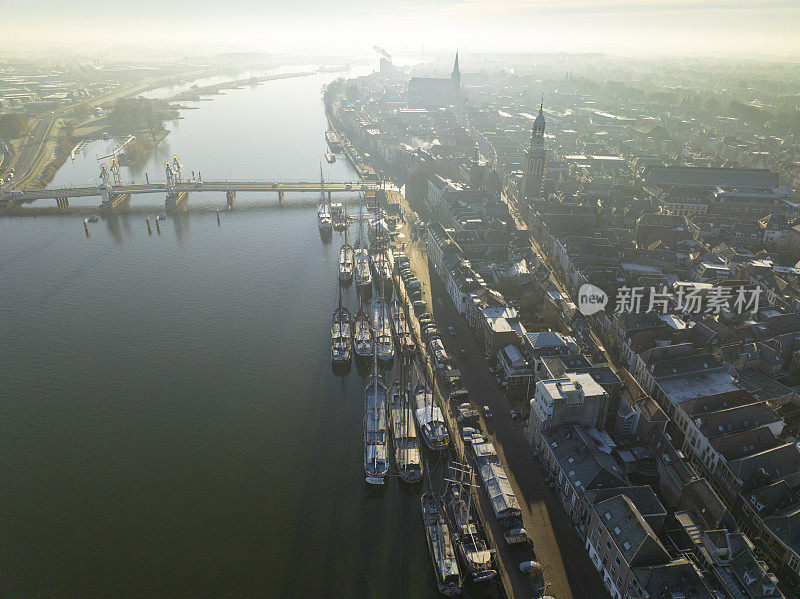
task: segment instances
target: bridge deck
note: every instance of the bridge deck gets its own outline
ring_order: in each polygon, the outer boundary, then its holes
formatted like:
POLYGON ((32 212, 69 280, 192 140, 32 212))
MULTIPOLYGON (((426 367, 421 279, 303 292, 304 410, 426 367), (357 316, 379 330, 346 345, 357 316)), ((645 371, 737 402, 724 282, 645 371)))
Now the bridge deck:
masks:
MULTIPOLYGON (((323 186, 318 182, 237 181, 206 181, 202 182, 190 181, 176 184, 171 190, 178 192, 294 192, 314 192, 319 193, 323 186)), ((48 188, 36 190, 26 190, 19 194, 0 195, 0 199, 27 202, 39 199, 54 199, 64 197, 71 198, 100 196, 98 187, 80 187, 48 188)), ((115 194, 167 193, 167 183, 132 183, 109 187, 109 192, 115 194)), ((332 182, 324 184, 324 190, 333 193, 363 191, 376 191, 381 186, 376 183, 352 182, 332 182)))

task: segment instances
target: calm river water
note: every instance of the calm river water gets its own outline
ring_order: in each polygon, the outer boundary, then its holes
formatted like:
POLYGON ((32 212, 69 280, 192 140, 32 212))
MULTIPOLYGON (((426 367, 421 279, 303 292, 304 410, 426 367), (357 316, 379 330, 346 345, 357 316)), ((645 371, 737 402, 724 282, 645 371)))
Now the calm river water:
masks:
MULTIPOLYGON (((211 208, 224 206, 223 194, 192 194, 188 210, 161 223, 161 234, 147 235, 144 218, 163 209, 163 197, 133 197, 133 211, 90 224, 87 239, 79 216, 0 217, 0 394, 1 594, 8 597, 217 596, 392 598, 437 596, 421 523, 418 490, 408 490, 394 477, 382 491, 366 488, 362 468, 363 379, 354 367, 345 377, 332 373, 329 357, 330 316, 336 300, 336 263, 340 237, 325 245, 318 234, 312 197, 287 197, 289 207, 279 210, 274 194, 240 194, 236 201, 243 209, 223 214, 220 227, 211 208)), ((193 104, 145 167, 135 173, 124 169, 125 179, 163 179, 163 160, 178 152, 187 172, 199 169, 204 179, 228 178, 317 180, 325 148, 321 85, 342 74, 320 74, 236 90, 193 104)), ((59 172, 53 185, 82 185, 97 175, 97 159, 112 142, 97 142, 59 172)), ((355 172, 342 160, 323 166, 328 180, 356 180, 355 172)), ((497 596, 495 586, 470 596, 497 596)))

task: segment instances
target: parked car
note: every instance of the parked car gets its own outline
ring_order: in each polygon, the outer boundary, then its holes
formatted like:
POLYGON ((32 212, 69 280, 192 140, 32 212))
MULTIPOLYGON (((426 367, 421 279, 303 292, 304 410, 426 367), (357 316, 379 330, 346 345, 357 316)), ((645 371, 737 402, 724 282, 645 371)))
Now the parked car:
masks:
POLYGON ((515 410, 513 409, 510 410, 510 415, 512 419, 513 420, 517 420, 518 416, 515 410))
POLYGON ((493 414, 492 411, 488 405, 484 405, 483 408, 484 416, 487 418, 492 418, 493 414))
POLYGON ((458 401, 461 403, 466 403, 469 397, 469 394, 467 390, 463 388, 459 388, 451 392, 449 398, 452 401, 458 401))
POLYGON ((475 435, 480 435, 480 431, 479 431, 474 428, 466 426, 462 430, 462 438, 465 443, 468 443, 475 435))
POLYGON ((526 561, 519 564, 518 569, 527 577, 529 589, 533 597, 540 597, 545 590, 545 586, 543 574, 543 568, 538 562, 532 561, 526 561))
POLYGON ((448 329, 449 334, 453 337, 455 337, 456 336, 456 332, 454 327, 453 326, 449 326, 448 329))
POLYGON ((521 546, 530 547, 534 544, 528 536, 526 529, 522 527, 520 521, 519 526, 512 527, 504 532, 504 539, 506 547, 509 548, 521 546))

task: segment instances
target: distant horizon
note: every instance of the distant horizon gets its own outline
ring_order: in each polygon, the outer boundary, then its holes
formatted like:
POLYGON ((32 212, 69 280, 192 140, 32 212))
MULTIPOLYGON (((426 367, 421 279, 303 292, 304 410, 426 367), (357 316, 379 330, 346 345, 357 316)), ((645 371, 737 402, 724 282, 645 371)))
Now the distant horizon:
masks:
MULTIPOLYGON (((249 55, 261 55, 265 58, 276 57, 288 58, 292 57, 325 58, 321 63, 353 60, 364 62, 374 60, 376 69, 381 56, 368 45, 359 48, 341 49, 335 53, 325 48, 298 48, 294 50, 259 48, 244 46, 209 46, 195 47, 191 45, 155 47, 148 45, 126 45, 98 47, 86 44, 44 44, 28 43, 17 45, 10 45, 0 42, 0 59, 49 59, 54 58, 71 59, 98 59, 102 61, 145 64, 155 60, 166 62, 194 59, 211 59, 224 56, 249 55)), ((390 53, 394 63, 405 67, 408 59, 426 63, 451 62, 456 51, 468 60, 461 71, 470 72, 469 58, 474 57, 481 59, 497 57, 530 58, 543 59, 561 57, 569 58, 604 57, 611 59, 664 60, 670 61, 693 60, 701 64, 716 61, 737 61, 757 63, 774 63, 800 64, 800 53, 796 53, 708 52, 693 54, 599 50, 571 51, 480 50, 464 46, 417 49, 393 49, 390 53)))
POLYGON ((392 53, 440 52, 450 48, 477 53, 603 53, 622 55, 707 57, 713 56, 800 58, 800 3, 789 0, 674 0, 670 2, 659 0, 441 0, 434 2, 408 0, 402 4, 344 0, 335 4, 318 0, 297 0, 290 5, 235 0, 224 5, 178 0, 167 4, 141 0, 132 11, 95 0, 66 3, 49 0, 7 3, 3 10, 4 39, 0 51, 44 51, 48 48, 67 47, 86 52, 110 51, 114 48, 140 46, 148 50, 163 52, 175 47, 190 52, 256 51, 293 53, 318 52, 359 52, 377 43, 392 53))

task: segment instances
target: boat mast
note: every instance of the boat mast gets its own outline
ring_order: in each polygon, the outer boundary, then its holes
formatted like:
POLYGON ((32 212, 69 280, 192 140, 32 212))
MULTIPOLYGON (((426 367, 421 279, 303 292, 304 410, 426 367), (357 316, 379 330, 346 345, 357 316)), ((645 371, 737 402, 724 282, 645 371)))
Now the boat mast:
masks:
MULTIPOLYGON (((405 375, 406 360, 404 355, 403 357, 400 369, 400 412, 402 425, 401 429, 404 440, 409 436, 406 430, 407 423, 407 419, 405 395, 405 375)), ((405 441, 401 446, 401 454, 403 457, 403 463, 408 465, 408 449, 407 444, 405 441)))
POLYGON ((468 494, 466 506, 467 524, 467 530, 473 547, 477 549, 478 545, 474 535, 469 525, 471 518, 471 502, 473 489, 477 488, 474 482, 474 471, 471 465, 467 463, 454 462, 449 468, 459 473, 458 480, 448 479, 444 480, 454 483, 459 486, 459 498, 463 503, 463 496, 465 492, 468 494), (464 477, 466 473, 469 477, 469 483, 464 483, 464 477), (467 468, 466 472, 463 468, 467 468))
POLYGON ((338 316, 339 330, 341 336, 343 315, 342 306, 342 293, 341 286, 338 286, 338 307, 337 312, 338 316))
POLYGON ((363 204, 359 200, 359 219, 358 236, 356 244, 356 247, 360 248, 362 247, 363 231, 363 204))
MULTIPOLYGON (((471 503, 474 486, 475 488, 474 479, 474 471, 470 465, 467 465, 469 472, 469 478, 470 476, 468 491, 467 513, 471 518, 471 503)), ((470 527, 468 528, 473 546, 477 548, 477 545, 474 536, 470 527)))
POLYGON ((430 406, 428 409, 428 415, 431 420, 431 424, 433 421, 433 416, 432 412, 433 404, 433 393, 432 389, 428 385, 428 370, 430 366, 430 356, 428 356, 426 360, 426 366, 424 370, 425 384, 425 398, 426 408, 428 405, 428 398, 430 395, 431 401, 430 406))
POLYGON ((326 204, 326 199, 323 172, 321 160, 319 164, 320 168, 320 195, 318 203, 323 205, 326 204))
MULTIPOLYGON (((443 550, 442 533, 443 515, 441 511, 441 505, 437 507, 436 527, 437 531, 437 544, 439 548, 439 575, 443 583, 445 582, 446 578, 444 570, 445 562, 450 560, 445 558, 443 550)), ((434 502, 438 497, 434 496, 434 502)))
POLYGON ((384 288, 383 281, 381 278, 380 283, 380 321, 380 331, 381 339, 384 339, 384 334, 386 322, 385 321, 385 310, 386 304, 383 299, 384 295, 384 288))
MULTIPOLYGON (((378 384, 377 353, 377 340, 374 336, 373 341, 373 401, 374 415, 373 413, 374 428, 377 429, 378 423, 378 412, 377 408, 378 398, 378 384)), ((373 453, 373 473, 375 473, 377 466, 377 445, 373 453)))

